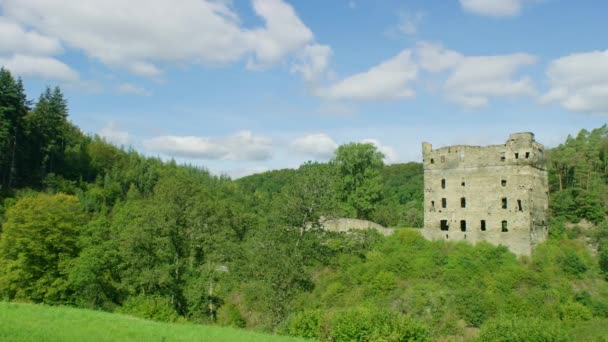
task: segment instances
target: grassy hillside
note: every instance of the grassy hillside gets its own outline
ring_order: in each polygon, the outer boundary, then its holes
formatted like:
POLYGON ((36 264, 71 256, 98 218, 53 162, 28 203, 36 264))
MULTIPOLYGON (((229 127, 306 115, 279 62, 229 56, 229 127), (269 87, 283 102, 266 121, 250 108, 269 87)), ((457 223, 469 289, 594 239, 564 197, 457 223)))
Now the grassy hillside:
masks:
POLYGON ((119 314, 115 314, 65 307, 53 307, 41 305, 9 303, 0 302, 0 341, 128 341, 278 341, 300 341, 295 338, 268 335, 232 328, 185 324, 172 324, 150 321, 119 314))

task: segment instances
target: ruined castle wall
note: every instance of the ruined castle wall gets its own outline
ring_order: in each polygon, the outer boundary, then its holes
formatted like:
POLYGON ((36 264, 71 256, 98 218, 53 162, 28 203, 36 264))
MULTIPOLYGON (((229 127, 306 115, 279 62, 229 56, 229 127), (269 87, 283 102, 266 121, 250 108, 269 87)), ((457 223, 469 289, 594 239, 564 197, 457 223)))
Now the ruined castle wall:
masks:
POLYGON ((474 146, 451 146, 433 150, 430 144, 423 144, 425 199, 424 208, 425 226, 422 233, 429 239, 462 240, 474 243, 485 241, 498 245, 504 245, 517 254, 530 254, 534 244, 543 241, 546 237, 547 182, 542 145, 534 142, 532 133, 512 134, 507 144, 484 147, 474 146))

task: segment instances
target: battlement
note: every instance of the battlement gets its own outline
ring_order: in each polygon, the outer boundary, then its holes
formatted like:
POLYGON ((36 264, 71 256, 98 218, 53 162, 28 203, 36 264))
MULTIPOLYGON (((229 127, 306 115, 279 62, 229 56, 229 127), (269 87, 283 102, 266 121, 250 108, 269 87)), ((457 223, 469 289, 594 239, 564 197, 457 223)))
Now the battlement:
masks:
POLYGON ((509 138, 505 144, 485 146, 455 145, 434 149, 430 143, 424 142, 422 144, 424 169, 448 169, 460 167, 463 168, 514 165, 529 165, 539 169, 545 170, 545 164, 544 149, 543 145, 536 142, 533 133, 513 133, 509 138))
POLYGON ((434 149, 430 143, 422 143, 424 172, 424 216, 425 226, 422 234, 429 239, 464 240, 474 243, 481 241, 504 245, 517 254, 530 254, 534 245, 546 239, 547 233, 548 186, 543 145, 536 142, 532 133, 515 133, 510 135, 505 144, 486 146, 455 145, 434 149))

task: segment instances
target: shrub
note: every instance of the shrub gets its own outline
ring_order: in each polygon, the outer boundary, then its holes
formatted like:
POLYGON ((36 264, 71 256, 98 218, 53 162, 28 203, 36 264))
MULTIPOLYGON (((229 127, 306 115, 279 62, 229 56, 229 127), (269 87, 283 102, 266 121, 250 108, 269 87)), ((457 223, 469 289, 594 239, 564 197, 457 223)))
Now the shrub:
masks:
POLYGON ((308 338, 318 338, 320 335, 321 310, 307 310, 296 314, 289 320, 288 325, 287 331, 289 335, 308 338))
POLYGON ((480 342, 498 342, 502 341, 507 342, 539 342, 552 341, 556 342, 565 341, 571 341, 570 337, 562 326, 559 321, 551 321, 534 318, 501 317, 489 320, 481 328, 479 338, 480 342))
POLYGON ((566 250, 563 256, 558 259, 559 264, 563 271, 567 273, 575 276, 580 278, 587 270, 587 266, 583 261, 574 251, 570 250, 566 250))
POLYGON ((569 322, 574 322, 585 321, 591 319, 592 315, 591 311, 587 307, 580 303, 576 302, 568 302, 560 306, 560 317, 562 321, 569 322))
POLYGON ((338 310, 332 313, 328 319, 324 319, 322 323, 323 338, 334 341, 426 341, 430 340, 430 334, 427 328, 418 322, 406 316, 384 310, 376 309, 372 309, 365 307, 350 308, 338 310))
POLYGON ((124 303, 119 312, 143 318, 166 322, 173 322, 177 320, 178 316, 172 306, 171 301, 167 298, 159 296, 148 296, 141 295, 129 297, 124 303))

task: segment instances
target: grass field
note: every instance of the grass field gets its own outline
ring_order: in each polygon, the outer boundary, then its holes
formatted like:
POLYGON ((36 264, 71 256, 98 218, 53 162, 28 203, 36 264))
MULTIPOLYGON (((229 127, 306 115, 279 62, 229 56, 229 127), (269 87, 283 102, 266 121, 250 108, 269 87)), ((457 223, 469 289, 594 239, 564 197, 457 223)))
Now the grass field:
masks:
POLYGON ((261 341, 279 342, 284 341, 304 341, 294 338, 262 334, 233 328, 186 324, 173 324, 150 321, 123 315, 64 307, 57 307, 38 305, 0 302, 0 341, 6 342, 11 341, 107 341, 115 342, 122 341, 161 341, 165 342, 180 341, 261 341))

